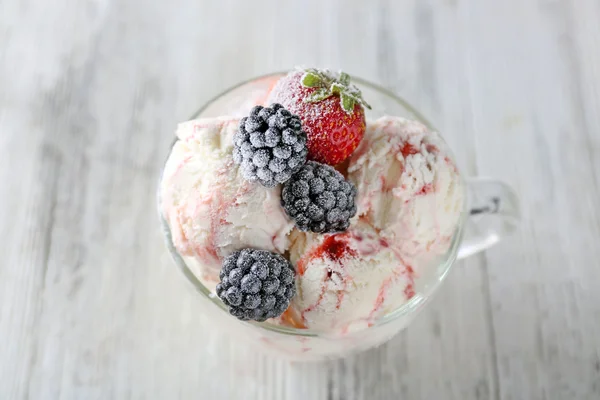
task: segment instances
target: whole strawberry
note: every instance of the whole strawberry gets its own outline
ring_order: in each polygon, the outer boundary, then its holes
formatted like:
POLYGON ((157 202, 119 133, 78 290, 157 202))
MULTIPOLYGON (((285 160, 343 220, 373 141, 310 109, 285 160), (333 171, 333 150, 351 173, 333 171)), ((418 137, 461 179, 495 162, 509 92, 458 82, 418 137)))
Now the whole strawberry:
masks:
POLYGON ((303 128, 307 135, 308 159, 331 165, 339 164, 349 157, 354 151, 362 140, 366 128, 364 107, 371 108, 362 98, 360 90, 354 85, 350 83, 350 76, 344 72, 336 73, 326 70, 321 70, 311 68, 292 72, 279 80, 271 94, 270 101, 281 104, 292 113, 298 115, 301 119, 303 128))

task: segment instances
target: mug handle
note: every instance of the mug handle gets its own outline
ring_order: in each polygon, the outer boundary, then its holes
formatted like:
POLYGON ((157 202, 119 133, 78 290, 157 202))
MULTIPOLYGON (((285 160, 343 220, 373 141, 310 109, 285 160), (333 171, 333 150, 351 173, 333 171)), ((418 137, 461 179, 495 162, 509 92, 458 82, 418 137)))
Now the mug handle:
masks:
POLYGON ((494 245, 504 237, 515 231, 520 224, 521 216, 518 198, 512 188, 505 183, 495 180, 483 178, 472 178, 466 179, 467 191, 467 217, 463 239, 459 248, 457 258, 462 259, 484 250, 494 245))

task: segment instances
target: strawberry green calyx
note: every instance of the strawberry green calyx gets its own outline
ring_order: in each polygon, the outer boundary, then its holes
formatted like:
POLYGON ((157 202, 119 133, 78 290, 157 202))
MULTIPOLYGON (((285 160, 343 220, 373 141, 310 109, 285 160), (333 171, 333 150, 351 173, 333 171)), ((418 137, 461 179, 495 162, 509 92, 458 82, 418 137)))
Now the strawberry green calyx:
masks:
POLYGON ((349 114, 353 113, 355 105, 358 104, 371 110, 371 106, 362 98, 362 93, 354 84, 350 83, 351 78, 348 74, 343 72, 335 73, 328 70, 321 70, 314 68, 303 69, 304 74, 301 78, 301 82, 304 87, 317 89, 304 101, 314 103, 319 102, 335 95, 340 97, 340 104, 342 109, 349 114))

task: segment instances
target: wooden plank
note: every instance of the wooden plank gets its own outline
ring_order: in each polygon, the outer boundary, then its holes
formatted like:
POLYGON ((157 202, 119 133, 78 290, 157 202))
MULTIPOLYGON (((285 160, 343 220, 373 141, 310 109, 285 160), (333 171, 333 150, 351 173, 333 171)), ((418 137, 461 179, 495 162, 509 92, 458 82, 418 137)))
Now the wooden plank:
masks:
POLYGON ((599 203, 596 160, 598 155, 598 132, 590 130, 589 123, 597 124, 598 114, 582 104, 590 101, 581 96, 584 87, 597 94, 597 82, 582 81, 582 59, 597 63, 598 49, 588 44, 583 53, 576 49, 581 27, 590 25, 598 16, 597 7, 591 8, 592 2, 529 2, 511 1, 485 4, 471 0, 464 21, 470 39, 470 76, 475 125, 477 129, 477 157, 481 173, 496 176, 514 184, 522 196, 524 224, 518 235, 487 253, 500 386, 500 399, 538 399, 597 398, 599 394, 598 356, 599 300, 597 290, 599 279, 598 244, 600 216, 594 205, 599 203))

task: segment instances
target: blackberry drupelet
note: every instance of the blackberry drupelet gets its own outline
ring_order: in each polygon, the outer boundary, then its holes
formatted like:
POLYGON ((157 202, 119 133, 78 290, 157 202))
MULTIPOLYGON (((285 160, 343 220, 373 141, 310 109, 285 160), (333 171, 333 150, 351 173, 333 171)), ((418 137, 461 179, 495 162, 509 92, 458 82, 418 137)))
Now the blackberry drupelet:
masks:
POLYGON ((230 314, 241 320, 255 320, 261 322, 280 315, 288 308, 291 298, 296 294, 295 281, 295 271, 291 264, 281 255, 264 250, 247 248, 235 252, 224 259, 220 275, 221 282, 216 286, 216 292, 219 297, 229 308, 230 314))
POLYGON ((345 180, 343 175, 330 166, 313 161, 309 161, 285 183, 282 192, 282 205, 288 215, 295 220, 296 226, 303 231, 311 231, 319 233, 330 233, 344 231, 349 227, 349 221, 356 213, 355 197, 357 192, 353 184, 345 180))
POLYGON ((306 157, 308 152, 306 143, 307 139, 306 133, 302 129, 302 125, 299 117, 293 115, 279 104, 272 104, 271 107, 256 106, 250 111, 250 115, 241 119, 238 130, 234 137, 234 143, 233 158, 235 163, 240 165, 244 179, 251 181, 258 181, 264 186, 269 188, 285 182, 306 163, 306 157))

